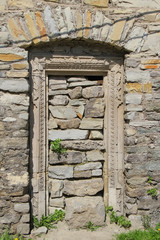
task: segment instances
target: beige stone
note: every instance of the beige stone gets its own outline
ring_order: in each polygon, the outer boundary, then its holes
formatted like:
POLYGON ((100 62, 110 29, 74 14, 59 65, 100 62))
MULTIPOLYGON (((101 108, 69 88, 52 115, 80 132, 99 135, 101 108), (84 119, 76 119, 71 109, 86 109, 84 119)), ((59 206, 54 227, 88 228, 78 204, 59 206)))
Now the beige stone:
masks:
POLYGON ((94 150, 92 151, 87 151, 86 153, 87 161, 104 161, 104 156, 103 152, 102 152, 98 150, 94 150))
POLYGON ((8 5, 10 7, 14 7, 22 9, 29 8, 33 8, 34 7, 33 2, 32 0, 9 0, 8 5))
POLYGON ((12 78, 27 78, 29 76, 29 72, 27 71, 22 72, 24 71, 9 71, 6 73, 7 77, 12 78))
POLYGON ((89 137, 89 139, 103 139, 103 134, 99 131, 91 131, 89 137))
POLYGON ((53 207, 60 208, 64 208, 64 204, 65 200, 64 202, 64 197, 60 198, 50 199, 50 206, 53 207))
POLYGON ((25 12, 25 17, 26 23, 32 38, 33 42, 36 44, 40 42, 39 35, 40 35, 36 27, 34 21, 34 17, 35 19, 34 13, 31 13, 27 12, 26 14, 25 12))
POLYGON ((80 127, 82 129, 102 129, 103 127, 103 119, 95 118, 83 118, 81 122, 80 127))
POLYGON ((108 5, 108 0, 84 0, 84 3, 90 5, 100 7, 107 7, 108 5))
POLYGON ((85 37, 87 37, 88 39, 90 32, 90 27, 91 23, 92 15, 90 11, 87 11, 86 14, 86 24, 84 32, 85 37))
POLYGON ((76 11, 77 23, 77 37, 82 37, 83 33, 82 28, 82 16, 83 16, 79 10, 76 11))
POLYGON ((111 35, 110 36, 110 40, 113 41, 119 41, 121 37, 122 32, 125 25, 126 21, 122 20, 124 21, 118 21, 113 25, 113 29, 111 35))
POLYGON ((126 91, 130 93, 131 92, 142 92, 142 84, 140 83, 127 83, 126 86, 126 91))
POLYGON ((14 65, 13 63, 13 68, 16 70, 20 70, 27 69, 28 68, 28 64, 22 63, 15 63, 14 65))
POLYGON ((7 0, 1 0, 0 3, 0 11, 4 11, 6 8, 7 4, 7 0))
POLYGON ((8 21, 8 28, 10 32, 10 33, 14 40, 19 41, 29 41, 29 38, 23 29, 23 27, 21 25, 20 19, 18 19, 10 18, 8 21))
POLYGON ((80 122, 80 119, 79 119, 75 118, 77 119, 63 120, 58 120, 56 121, 58 126, 62 129, 67 129, 67 128, 69 129, 72 128, 70 129, 74 128, 78 128, 80 124, 81 120, 80 122))

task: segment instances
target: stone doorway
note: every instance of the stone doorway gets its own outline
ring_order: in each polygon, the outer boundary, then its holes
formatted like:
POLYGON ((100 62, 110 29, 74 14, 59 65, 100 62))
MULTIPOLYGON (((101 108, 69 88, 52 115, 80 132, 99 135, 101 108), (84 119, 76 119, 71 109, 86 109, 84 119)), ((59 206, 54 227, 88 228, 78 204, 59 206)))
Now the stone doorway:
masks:
POLYGON ((31 57, 32 93, 31 121, 32 123, 31 144, 32 146, 31 157, 33 165, 31 165, 32 207, 33 214, 40 218, 42 214, 47 214, 51 212, 56 208, 65 208, 66 212, 66 219, 74 228, 79 226, 74 224, 75 212, 79 212, 80 219, 84 224, 88 209, 81 211, 75 208, 79 205, 81 209, 88 204, 91 212, 95 214, 91 220, 94 224, 95 215, 98 214, 97 219, 102 225, 104 220, 104 205, 112 205, 117 212, 123 213, 123 59, 116 57, 100 57, 86 56, 88 57, 66 56, 38 56, 34 53, 31 57), (51 142, 59 138, 62 139, 62 146, 68 150, 66 154, 58 156, 50 149, 51 142))

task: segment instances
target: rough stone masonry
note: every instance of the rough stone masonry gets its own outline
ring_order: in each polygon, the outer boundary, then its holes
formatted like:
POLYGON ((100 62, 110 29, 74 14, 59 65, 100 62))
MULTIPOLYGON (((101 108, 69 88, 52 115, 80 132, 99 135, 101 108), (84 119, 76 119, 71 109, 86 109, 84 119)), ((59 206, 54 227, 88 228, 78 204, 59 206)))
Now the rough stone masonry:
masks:
MULTIPOLYGON (((37 155, 34 164, 31 157, 39 147, 38 143, 35 150, 31 146, 33 125, 36 120, 32 118, 31 104, 43 95, 35 85, 36 94, 32 95, 32 78, 36 78, 41 71, 43 77, 39 83, 45 81, 44 67, 50 60, 50 55, 63 56, 64 60, 69 56, 94 57, 106 57, 111 59, 115 56, 123 59, 124 75, 123 88, 123 104, 119 104, 119 112, 122 105, 122 118, 124 142, 116 150, 118 130, 103 128, 110 133, 108 139, 102 130, 104 113, 103 94, 108 85, 95 84, 96 79, 89 80, 86 75, 80 75, 84 79, 72 81, 74 76, 63 75, 64 79, 57 80, 51 73, 47 83, 51 92, 48 99, 44 98, 49 103, 47 124, 46 131, 47 142, 59 138, 64 139, 64 146, 67 150, 67 156, 61 156, 59 160, 48 146, 47 150, 39 149, 40 153, 45 151, 45 160, 48 166, 40 172, 49 176, 46 180, 48 187, 45 201, 49 204, 47 211, 51 212, 55 208, 65 208, 67 213, 66 219, 74 228, 74 214, 79 211, 79 205, 84 211, 83 220, 87 214, 87 209, 92 209, 91 213, 97 216, 98 223, 105 219, 103 195, 109 183, 114 183, 112 176, 114 172, 118 183, 122 182, 125 189, 121 192, 121 185, 116 185, 116 192, 108 192, 123 199, 123 214, 141 225, 141 215, 150 215, 153 225, 160 221, 159 191, 160 187, 160 136, 160 36, 159 32, 160 14, 160 1, 133 0, 70 0, 0 0, 0 18, 1 22, 0 31, 0 138, 0 233, 9 227, 10 232, 26 234, 30 233, 32 217, 37 205, 36 197, 39 193, 44 195, 43 190, 39 191, 43 178, 34 171, 42 160, 42 155, 37 155), (119 157, 113 168, 108 167, 108 173, 102 169, 104 155, 109 152, 109 159, 119 153, 119 157), (99 142, 104 140, 107 147, 114 144, 114 152, 104 149, 99 142), (157 196, 153 197, 147 194, 147 190, 157 188, 157 196), (121 175, 124 181, 118 178, 117 168, 123 170, 121 175), (43 61, 42 50, 49 55, 43 61), (35 52, 34 64, 29 56, 35 52), (148 183, 149 175, 152 179, 152 183, 148 183), (109 142, 112 137, 116 136, 113 142, 109 142), (98 146, 94 145, 98 138, 98 146), (35 178, 40 179, 38 185, 35 178)), ((118 70, 114 78, 110 77, 115 70, 116 60, 109 62, 108 78, 112 82, 115 78, 115 85, 111 88, 109 100, 114 95, 118 102, 120 97, 118 93, 120 74, 118 70)), ((108 120, 117 110, 114 106, 108 114, 108 120)), ((37 139, 44 139, 40 132, 36 132, 37 139)), ((109 203, 116 206, 115 197, 109 203)), ((36 113, 41 115, 43 110, 41 105, 41 113, 36 113)), ((84 221, 79 218, 77 222, 84 221)), ((115 129, 121 128, 115 125, 115 129)))

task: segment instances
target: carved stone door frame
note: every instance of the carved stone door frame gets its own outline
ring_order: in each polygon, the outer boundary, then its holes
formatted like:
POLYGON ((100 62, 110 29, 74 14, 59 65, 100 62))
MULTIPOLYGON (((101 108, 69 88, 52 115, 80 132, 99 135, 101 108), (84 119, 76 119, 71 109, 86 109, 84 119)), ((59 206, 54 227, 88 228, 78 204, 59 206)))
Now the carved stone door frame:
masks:
POLYGON ((110 58, 90 57, 81 57, 55 56, 48 59, 47 55, 42 57, 34 54, 30 56, 31 70, 31 131, 30 138, 31 148, 31 162, 30 166, 31 180, 31 196, 32 214, 40 218, 42 214, 47 215, 48 193, 47 181, 48 143, 48 93, 48 74, 57 75, 99 75, 104 76, 104 83, 105 101, 106 105, 104 121, 104 142, 106 151, 105 156, 105 161, 103 169, 104 187, 104 201, 105 205, 112 205, 115 210, 123 214, 123 193, 124 189, 123 170, 123 150, 124 146, 123 139, 123 80, 123 62, 121 58, 109 59, 110 58))

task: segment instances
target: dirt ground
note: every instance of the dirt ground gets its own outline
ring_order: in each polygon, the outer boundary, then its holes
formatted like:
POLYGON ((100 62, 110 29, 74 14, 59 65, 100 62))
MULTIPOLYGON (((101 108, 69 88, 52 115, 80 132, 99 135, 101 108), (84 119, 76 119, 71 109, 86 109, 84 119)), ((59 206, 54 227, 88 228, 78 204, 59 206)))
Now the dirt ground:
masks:
POLYGON ((114 224, 109 224, 106 226, 98 228, 97 230, 92 232, 88 230, 89 231, 82 229, 76 230, 72 230, 67 226, 65 222, 59 222, 57 225, 57 229, 55 229, 49 230, 47 234, 44 234, 38 237, 34 238, 31 235, 32 239, 41 240, 114 240, 116 239, 115 235, 122 232, 126 232, 127 231, 123 228, 120 228, 120 227, 114 224))

